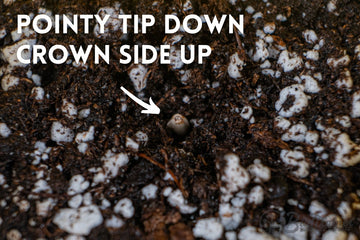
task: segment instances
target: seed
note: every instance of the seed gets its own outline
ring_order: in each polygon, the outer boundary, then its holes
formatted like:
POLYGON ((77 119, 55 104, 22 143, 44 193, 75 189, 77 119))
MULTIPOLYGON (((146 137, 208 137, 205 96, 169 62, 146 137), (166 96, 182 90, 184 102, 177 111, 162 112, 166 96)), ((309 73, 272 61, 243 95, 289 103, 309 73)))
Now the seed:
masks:
POLYGON ((167 128, 174 132, 174 133, 178 135, 183 136, 187 133, 190 127, 189 120, 188 122, 187 118, 180 114, 174 114, 170 120, 167 124, 167 128))

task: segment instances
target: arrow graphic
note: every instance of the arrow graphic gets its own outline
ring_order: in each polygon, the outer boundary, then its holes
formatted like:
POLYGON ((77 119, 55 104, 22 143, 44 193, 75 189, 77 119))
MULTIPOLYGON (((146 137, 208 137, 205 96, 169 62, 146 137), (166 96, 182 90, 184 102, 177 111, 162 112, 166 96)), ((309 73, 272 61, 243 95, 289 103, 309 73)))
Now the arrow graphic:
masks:
POLYGON ((142 106, 142 107, 146 109, 147 110, 142 110, 141 113, 148 114, 158 114, 160 113, 160 109, 152 100, 150 96, 149 101, 150 104, 148 104, 144 102, 138 98, 126 89, 125 88, 121 86, 121 90, 133 100, 138 104, 142 106))

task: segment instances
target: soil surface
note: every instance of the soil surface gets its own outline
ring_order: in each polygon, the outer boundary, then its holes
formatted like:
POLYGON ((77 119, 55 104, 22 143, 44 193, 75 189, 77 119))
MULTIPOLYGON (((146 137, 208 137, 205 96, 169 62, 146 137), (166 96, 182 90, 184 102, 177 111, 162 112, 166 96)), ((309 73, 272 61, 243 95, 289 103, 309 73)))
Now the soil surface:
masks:
MULTIPOLYGON (((357 154, 360 148, 360 117, 353 114, 355 95, 360 89, 360 2, 347 0, 329 1, 321 0, 283 1, 279 0, 259 1, 207 1, 195 0, 187 3, 180 1, 125 1, 118 4, 114 1, 16 1, 12 4, 0 3, 0 29, 6 29, 6 35, 0 39, 0 49, 16 44, 11 34, 17 27, 16 14, 37 14, 41 8, 56 14, 95 14, 103 7, 119 9, 128 14, 154 14, 157 23, 145 34, 128 34, 125 38, 120 30, 109 30, 109 34, 100 37, 93 34, 55 34, 52 30, 49 34, 20 37, 26 39, 35 38, 37 43, 49 48, 55 44, 82 46, 91 44, 101 46, 111 44, 111 62, 95 64, 90 56, 86 65, 66 64, 31 64, 7 69, 10 63, 4 56, 0 61, 0 77, 4 80, 7 74, 19 78, 19 82, 5 91, 4 85, 0 91, 0 122, 5 123, 11 132, 9 136, 0 136, 0 238, 19 239, 11 235, 20 233, 24 239, 59 239, 77 235, 90 239, 188 239, 203 238, 212 239, 194 230, 202 219, 213 219, 220 228, 220 239, 230 239, 232 235, 244 239, 243 229, 253 226, 276 238, 287 235, 291 240, 295 232, 286 232, 284 227, 296 222, 307 226, 302 239, 318 239, 335 228, 350 237, 360 237, 360 165, 356 163, 341 167, 335 162, 341 151, 338 146, 345 143, 339 140, 340 133, 348 135, 352 151, 339 158, 346 159, 357 154), (147 44, 157 46, 171 42, 171 36, 164 33, 164 15, 172 13, 181 18, 189 14, 234 15, 244 14, 244 34, 236 36, 225 31, 211 35, 206 27, 198 34, 177 33, 182 39, 172 46, 206 44, 212 47, 212 52, 202 65, 195 63, 177 68, 172 65, 162 65, 158 62, 146 66, 146 87, 137 93, 129 76, 135 65, 120 65, 119 47, 124 44, 134 45, 147 44), (75 193, 84 199, 74 210, 93 205, 100 212, 101 221, 84 234, 70 231, 54 220, 75 196, 69 193, 71 178, 79 174, 88 185, 75 193), (285 88, 296 84, 301 86, 308 102, 307 107, 289 116, 281 116, 276 104, 285 88), (237 176, 227 182, 230 163, 226 158, 233 152, 239 159, 238 167, 245 170, 252 180, 243 186, 237 185, 233 191, 229 187, 237 176), (147 102, 150 96, 161 109, 160 115, 141 114, 141 108, 120 90, 121 85, 147 102), (128 157, 128 162, 120 166, 115 176, 106 176, 104 181, 97 181, 94 176, 106 170, 106 154, 117 157, 128 157), (190 120, 190 130, 183 136, 178 136, 166 126, 176 112, 190 120), (256 181, 249 168, 256 158, 272 173, 270 179, 256 181), (279 59, 285 49, 300 58, 302 64, 287 72, 279 59), (55 122, 59 123, 74 136, 69 141, 56 141, 51 132, 55 122), (233 227, 226 224, 226 217, 220 207, 231 204, 229 219, 236 210, 242 212, 241 221, 233 227), (232 78, 228 71, 234 53, 243 63, 240 78, 232 78), (115 210, 116 203, 125 198, 130 199, 134 210, 131 216, 115 210), (94 126, 93 139, 84 142, 85 152, 78 151, 82 142, 76 141, 77 134, 89 131, 94 126), (300 124, 307 129, 291 134, 291 127, 281 129, 276 122, 279 116, 293 126, 300 124), (180 189, 180 202, 174 203, 163 190, 170 186, 173 193, 180 189), (289 165, 282 154, 296 152, 304 157, 289 165), (240 192, 245 194, 245 203, 239 208, 226 195, 233 199, 240 192), (251 192, 259 185, 263 199, 258 202, 250 200, 251 192), (156 196, 148 198, 143 194, 143 187, 156 185, 156 196), (314 42, 306 41, 303 33, 307 30, 313 30, 318 38, 314 42), (338 59, 348 55, 349 62, 334 66, 329 63, 330 58, 338 59), (304 76, 311 76, 319 90, 307 89, 304 76), (326 211, 323 215, 310 211, 318 202, 326 211), (255 53, 258 49, 256 43, 262 43, 268 54, 259 52, 260 59, 256 59, 255 53), (317 134, 316 144, 307 141, 305 136, 308 132, 317 134), (45 201, 51 201, 44 214, 39 213, 39 204, 45 201), (266 23, 273 23, 276 27, 274 32, 264 34, 266 23), (347 74, 351 76, 351 86, 338 84, 347 74), (36 99, 35 86, 44 89, 43 99, 36 99), (77 108, 77 113, 71 116, 64 100, 77 108), (301 164, 307 164, 307 175, 296 174, 301 164), (106 222, 114 216, 122 223, 114 227, 106 222), (310 50, 318 51, 319 56, 316 60, 308 58, 310 50), (244 114, 243 107, 250 107, 252 112, 248 118, 244 114), (350 215, 343 214, 339 208, 346 205, 350 215), (49 186, 36 189, 42 179, 49 186), (80 114, 81 110, 91 110, 87 117, 80 114), (139 132, 147 134, 147 140, 139 138, 139 132), (197 209, 187 214, 184 206, 197 209), (41 83, 36 85, 36 75, 41 76, 41 83), (330 129, 340 131, 331 136, 330 129), (39 150, 40 141, 46 150, 39 150), (325 220, 330 214, 335 220, 325 220), (337 8, 332 10, 330 2, 337 8)), ((283 111, 291 109, 297 96, 289 96, 282 106, 283 111)))

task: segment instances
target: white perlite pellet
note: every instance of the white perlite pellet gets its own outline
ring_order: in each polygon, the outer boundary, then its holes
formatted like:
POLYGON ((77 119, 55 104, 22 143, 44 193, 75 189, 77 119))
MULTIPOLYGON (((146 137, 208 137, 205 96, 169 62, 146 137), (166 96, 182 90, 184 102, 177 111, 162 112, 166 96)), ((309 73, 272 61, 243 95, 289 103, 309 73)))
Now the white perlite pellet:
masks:
POLYGON ((223 228, 222 224, 220 224, 216 218, 209 218, 205 219, 202 219, 198 220, 194 228, 193 229, 193 233, 195 237, 202 238, 206 240, 216 240, 221 238, 223 233, 223 228))
POLYGON ((66 116, 71 119, 74 119, 77 115, 77 108, 74 104, 70 102, 65 99, 64 98, 62 105, 62 113, 66 116))
POLYGON ((304 142, 305 138, 305 135, 307 131, 307 128, 303 123, 299 123, 294 125, 283 134, 281 138, 284 141, 291 141, 300 142, 304 142))
POLYGON ((7 6, 8 6, 14 3, 16 0, 3 0, 4 5, 7 6))
POLYGON ((273 22, 269 22, 271 23, 266 23, 263 29, 264 31, 264 33, 269 34, 275 33, 274 32, 276 28, 275 23, 273 22))
POLYGON ((88 142, 94 140, 95 127, 94 126, 90 126, 89 130, 84 132, 79 133, 76 135, 75 142, 78 143, 88 142))
POLYGON ((240 79, 242 75, 241 72, 245 64, 243 60, 241 60, 238 54, 239 53, 234 53, 230 58, 230 62, 228 66, 227 71, 230 77, 236 79, 240 79))
POLYGON ((177 35, 174 35, 168 40, 169 44, 170 42, 172 46, 173 45, 177 43, 182 40, 183 36, 182 34, 175 34, 177 35))
POLYGON ((76 175, 72 177, 69 183, 69 185, 70 185, 68 189, 67 194, 71 196, 76 194, 81 193, 86 190, 89 186, 90 185, 88 181, 85 181, 85 178, 81 175, 76 175))
POLYGON ((352 214, 352 209, 349 203, 345 201, 342 201, 338 207, 337 209, 341 217, 345 220, 347 220, 351 218, 352 214))
POLYGON ((162 194, 164 195, 162 196, 168 197, 172 191, 172 188, 171 187, 167 187, 165 189, 164 187, 162 194))
MULTIPOLYGON (((272 44, 274 41, 273 37, 269 35, 267 35, 264 39, 265 42, 269 44, 272 44)), ((269 55, 270 57, 270 53, 269 51, 269 55)))
POLYGON ((327 8, 328 12, 333 12, 335 11, 337 7, 336 6, 337 0, 330 0, 327 5, 327 8))
POLYGON ((30 206, 30 205, 29 201, 25 200, 20 200, 22 201, 16 202, 16 205, 20 208, 18 209, 22 212, 27 212, 29 210, 30 206))
POLYGON ((98 168, 93 170, 93 172, 97 173, 94 175, 92 186, 105 181, 114 177, 117 176, 119 169, 127 164, 129 160, 127 154, 123 153, 115 153, 110 150, 108 150, 102 158, 103 165, 102 168, 98 168))
POLYGON ((248 197, 248 201, 250 204, 252 203, 256 205, 259 205, 263 202, 264 198, 264 191, 262 187, 260 186, 254 186, 250 191, 248 197))
MULTIPOLYGON (((192 8, 192 4, 190 0, 186 1, 183 5, 183 11, 186 11, 184 12, 192 10, 193 6, 192 8)), ((233 0, 233 2, 229 2, 234 5, 236 2, 236 0, 233 0)))
POLYGON ((6 35, 7 34, 6 29, 5 27, 1 27, 0 30, 0 39, 3 39, 6 35))
POLYGON ((6 237, 7 240, 21 240, 22 238, 22 234, 16 229, 11 229, 11 230, 7 232, 6 237))
POLYGON ((74 196, 68 201, 68 206, 75 209, 79 208, 82 203, 83 199, 83 196, 80 194, 78 194, 74 196))
POLYGON ((126 140, 125 146, 130 149, 136 152, 139 150, 139 143, 138 143, 131 138, 129 137, 127 137, 126 140))
POLYGON ((189 205, 182 194, 182 192, 178 189, 176 190, 171 192, 168 197, 168 201, 171 206, 179 208, 180 212, 183 214, 190 214, 194 213, 197 209, 197 207, 191 206, 189 205))
POLYGON ((102 159, 103 165, 103 169, 105 170, 105 174, 106 176, 115 177, 118 173, 119 168, 125 166, 128 162, 129 160, 127 154, 123 153, 114 154, 111 150, 108 150, 105 155, 102 159))
POLYGON ((103 221, 102 215, 100 211, 96 205, 92 205, 88 206, 85 206, 78 209, 64 208, 59 210, 52 221, 61 229, 69 233, 79 235, 88 235, 92 229, 100 225, 103 221))
POLYGON ((251 17, 254 19, 263 18, 263 13, 262 12, 258 12, 256 13, 251 17))
POLYGON ((84 194, 83 197, 83 204, 86 205, 91 205, 92 203, 92 197, 91 192, 88 192, 84 194))
POLYGON ((6 179, 4 175, 0 173, 0 186, 5 185, 6 181, 6 179))
POLYGON ((0 136, 4 138, 6 138, 10 136, 11 132, 11 131, 7 125, 5 124, 7 123, 1 123, 0 121, 0 136))
POLYGON ((296 84, 283 88, 280 93, 279 100, 275 102, 275 107, 281 117, 291 117, 295 114, 302 112, 308 105, 308 98, 306 94, 304 92, 304 87, 299 84, 296 84), (283 109, 283 105, 290 96, 292 96, 295 98, 291 106, 287 109, 283 109))
POLYGON ((268 234, 263 230, 262 229, 251 226, 247 226, 243 228, 239 231, 238 238, 240 240, 248 240, 252 239, 261 240, 275 240, 275 238, 268 234))
POLYGON ((352 79, 350 71, 347 69, 343 69, 345 70, 341 72, 340 78, 336 80, 336 86, 339 88, 344 88, 348 90, 349 92, 352 89, 353 85, 353 79, 352 79))
POLYGON ((237 240, 236 232, 234 231, 227 231, 225 234, 225 239, 228 240, 237 240))
POLYGON ((286 50, 285 50, 281 52, 279 57, 277 63, 280 64, 283 69, 284 72, 289 72, 294 70, 295 69, 301 68, 302 64, 302 59, 295 53, 290 53, 286 50))
POLYGON ((189 81, 190 77, 191 79, 192 71, 190 70, 185 70, 187 71, 181 70, 179 71, 180 75, 180 80, 183 85, 187 85, 189 81))
POLYGON ((320 72, 316 72, 318 73, 314 73, 313 76, 314 78, 320 81, 322 81, 323 80, 322 75, 320 72))
POLYGON ((327 128, 322 132, 321 136, 324 141, 328 144, 331 149, 335 151, 334 154, 333 165, 340 167, 348 167, 353 166, 360 162, 360 146, 352 141, 347 133, 342 133, 338 130, 333 128, 327 128))
POLYGON ((44 95, 45 95, 44 89, 41 87, 34 87, 31 91, 31 95, 35 100, 40 101, 44 99, 44 95))
POLYGON ((346 128, 347 128, 351 127, 352 123, 351 125, 351 118, 349 116, 345 115, 343 116, 337 116, 335 117, 335 121, 339 123, 342 126, 346 128))
MULTIPOLYGON (((266 36, 266 35, 262 30, 258 29, 257 31, 256 29, 256 36, 260 38, 260 39, 264 39, 266 36)), ((252 53, 252 51, 249 52, 252 53)), ((252 55, 251 53, 250 56, 252 55)))
POLYGON ((36 34, 35 31, 34 31, 28 27, 23 27, 21 33, 18 33, 17 30, 15 30, 10 33, 13 41, 16 42, 19 40, 26 38, 36 38, 36 34))
POLYGON ((172 69, 173 70, 177 70, 182 68, 184 64, 182 60, 181 59, 181 51, 174 46, 171 46, 170 49, 170 55, 169 59, 170 61, 170 65, 172 69))
POLYGON ((80 143, 77 148, 78 148, 79 152, 83 153, 84 154, 85 154, 88 148, 88 144, 86 143, 80 143))
MULTIPOLYGON (((73 235, 71 234, 67 236, 66 236, 65 240, 86 240, 86 238, 82 236, 77 235, 73 235)), ((39 240, 43 240, 41 239, 36 239, 39 240)))
POLYGON ((359 118, 360 116, 360 91, 358 91, 354 93, 352 97, 352 102, 351 117, 354 118, 359 118))
POLYGON ((271 67, 271 62, 270 64, 269 60, 265 60, 260 66, 260 68, 266 69, 271 67))
POLYGON ((247 13, 252 14, 256 11, 255 10, 252 6, 247 6, 245 10, 247 13))
POLYGON ((342 56, 344 57, 336 58, 328 58, 327 60, 327 64, 332 68, 336 68, 340 66, 347 66, 350 62, 350 57, 347 55, 342 56))
POLYGON ((146 143, 148 140, 148 136, 145 132, 139 131, 135 133, 136 140, 137 142, 141 142, 146 143))
POLYGON ((23 59, 29 59, 31 58, 32 48, 36 43, 36 39, 24 39, 12 45, 4 47, 2 50, 2 58, 8 63, 12 66, 23 67, 25 67, 29 64, 21 63, 17 57, 17 52, 20 46, 26 45, 30 45, 30 50, 25 50, 21 52, 21 55, 23 59))
POLYGON ((85 108, 87 109, 83 109, 79 111, 78 116, 80 119, 84 119, 88 117, 90 114, 90 108, 85 108))
POLYGON ((46 217, 48 214, 56 204, 56 200, 52 199, 54 198, 49 198, 42 201, 36 201, 36 211, 37 215, 42 217, 46 217))
POLYGON ((266 47, 266 43, 261 39, 260 39, 255 42, 255 50, 253 55, 252 56, 253 61, 258 62, 260 61, 261 62, 265 61, 269 56, 269 52, 267 48, 266 47))
POLYGON ((244 206, 247 200, 246 197, 247 199, 247 194, 245 192, 241 191, 237 193, 231 200, 231 204, 235 207, 236 207, 240 208, 244 206))
POLYGON ((304 52, 304 57, 305 55, 307 59, 317 61, 319 60, 319 52, 316 50, 311 50, 307 51, 305 54, 304 52))
POLYGON ((360 44, 356 46, 354 51, 356 56, 357 56, 357 59, 360 60, 360 44))
POLYGON ((339 219, 339 217, 334 214, 331 214, 328 210, 323 204, 316 200, 314 200, 310 203, 309 210, 310 216, 319 220, 327 222, 329 224, 335 223, 341 221, 341 219, 339 219))
POLYGON ((247 169, 250 174, 253 179, 254 177, 254 182, 257 183, 265 182, 269 181, 271 177, 271 173, 270 169, 262 164, 261 163, 259 159, 255 159, 253 164, 248 167, 247 169))
POLYGON ((69 128, 62 125, 62 123, 57 121, 58 122, 53 122, 51 129, 51 140, 52 140, 58 143, 61 142, 72 142, 74 135, 73 131, 69 128))
POLYGON ((111 206, 111 204, 109 200, 105 199, 104 198, 101 202, 101 204, 100 208, 103 210, 104 210, 111 206))
MULTIPOLYGON (((112 8, 114 7, 103 7, 98 10, 97 14, 103 19, 104 19, 105 15, 109 15, 109 17, 105 24, 104 23, 104 28, 102 32, 100 30, 100 24, 97 23, 94 28, 94 33, 95 37, 100 38, 107 38, 113 35, 114 32, 123 32, 123 23, 122 19, 119 19, 118 16, 124 14, 123 10, 118 8, 119 7, 112 8)), ((127 34, 122 34, 121 38, 119 39, 124 40, 127 38, 127 34)))
POLYGON ((4 91, 8 91, 12 88, 18 85, 20 81, 21 80, 17 77, 13 76, 9 74, 5 75, 1 80, 1 86, 4 91))
POLYGON ((342 230, 335 229, 333 230, 329 230, 327 231, 323 234, 321 239, 324 240, 348 240, 347 234, 346 232, 342 230))
POLYGON ((45 180, 41 179, 36 182, 35 181, 34 188, 33 187, 32 192, 37 193, 44 192, 48 193, 52 193, 52 189, 51 188, 45 180))
POLYGON ((319 134, 315 131, 308 131, 307 133, 306 131, 305 138, 305 143, 310 144, 308 145, 316 146, 318 142, 319 136, 319 134))
POLYGON ((275 118, 274 122, 274 126, 279 129, 283 130, 287 130, 291 125, 291 122, 285 118, 281 116, 279 116, 275 118))
POLYGON ((222 224, 226 230, 233 230, 237 228, 241 222, 243 217, 244 213, 243 209, 235 206, 233 206, 229 203, 221 203, 219 206, 219 214, 221 221, 222 224))
POLYGON ((33 81, 36 86, 40 86, 41 84, 41 76, 37 74, 32 74, 31 77, 33 81))
POLYGON ((321 89, 318 84, 318 83, 312 76, 308 75, 303 75, 300 77, 304 86, 304 92, 309 93, 318 93, 321 89))
POLYGON ((139 92, 146 88, 147 80, 147 74, 148 70, 144 65, 140 64, 136 65, 133 65, 130 70, 129 73, 130 80, 131 80, 136 91, 139 92))
POLYGON ((245 188, 250 181, 250 177, 249 174, 246 169, 243 168, 240 164, 240 160, 238 156, 232 153, 224 155, 224 159, 226 163, 224 170, 224 172, 221 177, 221 181, 225 184, 220 187, 220 191, 224 194, 231 194, 239 191, 245 188))
POLYGON ((308 176, 309 172, 309 164, 306 160, 304 155, 300 147, 298 147, 293 150, 282 150, 280 154, 280 157, 283 162, 287 165, 289 165, 293 167, 297 167, 298 168, 291 173, 297 177, 303 178, 308 176))
POLYGON ((284 230, 283 231, 286 236, 293 240, 305 240, 309 239, 307 238, 309 230, 309 226, 302 222, 296 221, 295 222, 291 222, 288 224, 284 226, 284 230))
POLYGON ((121 227, 125 224, 123 220, 119 218, 114 215, 111 215, 113 216, 105 221, 105 226, 108 228, 119 228, 121 227))
POLYGON ((123 198, 115 205, 114 210, 115 213, 119 213, 125 218, 130 218, 134 216, 135 210, 133 206, 132 201, 128 198, 123 198))
POLYGON ((279 14, 276 16, 276 20, 283 22, 287 20, 287 17, 281 14, 279 14))
POLYGON ((306 30, 305 30, 302 34, 304 38, 307 43, 314 44, 318 39, 318 38, 316 34, 313 30, 308 30, 310 29, 306 30))
POLYGON ((252 110, 251 106, 245 106, 242 110, 240 114, 240 115, 243 119, 248 120, 250 119, 253 113, 253 108, 252 110))
POLYGON ((157 185, 154 184, 150 184, 142 188, 142 194, 147 200, 151 199, 155 199, 156 197, 156 193, 158 189, 157 185))

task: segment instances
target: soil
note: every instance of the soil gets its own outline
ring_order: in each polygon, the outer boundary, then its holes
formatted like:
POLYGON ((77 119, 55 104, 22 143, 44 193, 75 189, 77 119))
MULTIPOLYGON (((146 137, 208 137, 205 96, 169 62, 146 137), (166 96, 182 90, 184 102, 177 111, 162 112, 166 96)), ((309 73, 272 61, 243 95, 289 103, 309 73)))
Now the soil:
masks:
MULTIPOLYGON (((67 193, 70 179, 79 173, 92 184, 93 175, 88 169, 102 167, 102 158, 110 148, 116 153, 128 153, 129 163, 120 169, 117 176, 87 189, 92 194, 92 202, 99 206, 105 197, 112 205, 100 211, 104 219, 110 218, 117 201, 125 197, 130 198, 136 211, 132 218, 124 219, 124 226, 117 228, 106 227, 104 222, 91 230, 86 239, 194 239, 193 229, 198 219, 219 217, 223 168, 222 161, 225 154, 232 152, 239 156, 241 166, 247 168, 256 158, 271 170, 271 180, 257 184, 251 181, 243 191, 248 192, 258 184, 265 190, 262 204, 245 203, 243 220, 234 231, 238 233, 244 226, 260 227, 272 235, 274 230, 270 222, 278 222, 282 227, 294 219, 310 226, 322 234, 333 228, 311 215, 308 210, 312 201, 317 200, 332 213, 338 214, 337 209, 342 201, 357 203, 360 177, 360 165, 343 168, 333 165, 335 150, 320 137, 319 144, 325 147, 328 158, 319 158, 313 147, 305 142, 284 141, 280 138, 284 132, 275 127, 274 120, 278 115, 275 104, 282 89, 296 83, 293 78, 305 72, 305 67, 285 73, 276 60, 271 60, 271 69, 282 72, 279 78, 263 74, 259 62, 254 62, 248 52, 255 47, 257 29, 262 29, 266 22, 277 22, 273 38, 285 45, 289 52, 295 52, 305 60, 303 53, 313 48, 301 35, 307 29, 312 29, 325 42, 318 61, 309 61, 314 69, 322 74, 321 91, 311 95, 307 109, 287 119, 294 123, 302 122, 310 130, 316 131, 316 120, 321 119, 323 126, 336 128, 348 134, 355 144, 360 144, 360 118, 351 118, 351 127, 343 127, 333 119, 337 116, 350 115, 353 93, 360 90, 360 63, 353 50, 360 42, 360 5, 359 1, 337 0, 336 14, 327 10, 328 0, 280 1, 237 1, 235 7, 226 1, 191 1, 193 9, 185 13, 181 1, 159 1, 155 7, 152 1, 134 1, 120 2, 125 13, 138 14, 150 13, 156 17, 156 23, 147 34, 129 34, 127 40, 120 40, 118 31, 108 38, 97 38, 91 34, 53 34, 37 35, 37 43, 49 47, 55 44, 83 46, 93 44, 100 46, 111 43, 112 53, 110 63, 93 64, 91 57, 86 70, 69 64, 32 64, 24 68, 15 68, 11 74, 21 77, 18 85, 7 91, 0 90, 0 122, 5 122, 12 132, 8 138, 0 137, 0 172, 5 178, 7 187, 1 186, 0 199, 5 204, 0 207, 0 238, 4 238, 11 229, 17 229, 25 239, 45 238, 50 239, 64 238, 69 235, 52 221, 58 210, 67 207, 71 197, 67 193), (121 45, 147 44, 159 46, 170 37, 164 34, 163 15, 174 12, 181 18, 190 13, 215 15, 244 13, 244 35, 237 40, 235 36, 224 31, 220 34, 212 34, 206 29, 194 35, 184 33, 180 44, 206 44, 212 46, 212 53, 202 65, 195 63, 185 66, 180 70, 156 63, 147 66, 149 71, 146 88, 142 92, 146 102, 150 96, 161 109, 160 115, 141 114, 141 107, 125 96, 120 87, 136 92, 128 75, 129 65, 119 65, 118 50, 121 45), (56 120, 76 133, 87 131, 91 125, 95 127, 94 140, 89 142, 86 154, 79 152, 77 142, 57 143, 51 139, 51 126, 56 120), (281 150, 292 149, 300 145, 310 167, 308 176, 304 178, 295 177, 292 172, 296 167, 286 165, 280 159, 281 150), (351 90, 338 88, 335 82, 342 73, 340 69, 332 69, 327 63, 328 57, 339 58, 345 53, 352 59, 347 67, 354 81, 351 90), (181 190, 187 202, 200 210, 186 215, 170 204, 162 192, 166 186, 181 190), (175 113, 180 113, 191 122, 191 130, 184 136, 178 136, 165 127, 175 113), (230 56, 238 51, 245 63, 240 80, 231 78, 227 72, 230 56), (63 99, 69 99, 80 110, 90 108, 90 115, 86 118, 69 118, 61 111, 63 99), (38 102, 30 93, 35 84, 25 75, 29 69, 42 77, 41 86, 49 96, 38 102), (38 179, 37 175, 42 168, 52 192, 38 192, 37 199, 29 198, 38 179), (37 141, 44 142, 51 150, 47 160, 41 160, 41 164, 34 165, 34 146, 37 141), (36 214, 36 201, 50 198, 56 199, 56 204, 45 217, 36 214), (127 138, 135 139, 138 131, 146 132, 149 141, 141 143, 138 152, 126 146, 127 138), (158 186, 156 199, 144 200, 141 189, 151 183, 158 186), (241 108, 251 106, 255 123, 240 117, 241 108), (263 13, 263 18, 255 19, 245 10, 248 5, 263 13), (14 197, 28 201, 31 207, 26 211, 21 211, 14 197), (181 80, 181 70, 190 70, 191 76, 185 85, 181 80), (164 180, 166 172, 172 173, 176 181, 164 180), (275 20, 279 13, 288 19, 283 22, 275 20), (298 200, 299 206, 289 205, 288 199, 298 200), (260 85, 262 95, 252 99, 260 85), (190 102, 183 102, 184 96, 189 96, 190 102), (122 104, 128 105, 126 111, 122 111, 122 104)), ((10 32, 16 29, 16 14, 36 13, 40 7, 51 10, 53 14, 73 13, 94 14, 102 7, 115 5, 114 1, 37 1, 17 1, 8 6, 0 2, 0 28, 4 26, 8 34, 0 40, 0 48, 13 44, 10 32)), ((352 209, 352 216, 342 222, 340 229, 360 237, 360 209, 352 209)), ((283 107, 288 110, 295 99, 289 98, 283 107)), ((6 60, 0 60, 0 66, 7 66, 6 60)))

